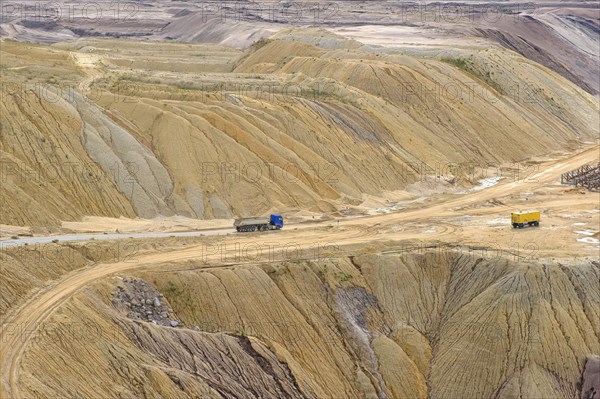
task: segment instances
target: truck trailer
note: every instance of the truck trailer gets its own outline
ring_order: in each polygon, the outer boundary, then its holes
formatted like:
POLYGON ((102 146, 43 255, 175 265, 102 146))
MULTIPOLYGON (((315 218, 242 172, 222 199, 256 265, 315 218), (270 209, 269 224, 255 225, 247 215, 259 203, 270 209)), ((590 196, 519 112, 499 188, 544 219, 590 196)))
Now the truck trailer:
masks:
POLYGON ((530 226, 539 226, 540 218, 540 211, 520 211, 511 213, 511 221, 513 228, 523 228, 526 224, 530 226))
POLYGON ((278 230, 283 227, 283 217, 280 215, 271 214, 271 215, 267 217, 263 217, 241 218, 235 220, 234 226, 238 232, 250 232, 257 231, 278 230))

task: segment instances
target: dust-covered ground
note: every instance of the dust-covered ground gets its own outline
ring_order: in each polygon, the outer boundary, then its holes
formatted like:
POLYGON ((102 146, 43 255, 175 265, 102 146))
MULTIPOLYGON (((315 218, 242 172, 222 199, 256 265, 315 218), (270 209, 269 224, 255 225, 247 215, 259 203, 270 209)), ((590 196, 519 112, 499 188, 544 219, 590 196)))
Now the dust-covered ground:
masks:
POLYGON ((0 182, 0 398, 450 398, 593 398, 598 386, 600 327, 600 192, 561 183, 561 175, 586 164, 596 166, 600 160, 598 98, 598 7, 596 3, 347 3, 193 3, 177 2, 66 4, 3 3, 0 30, 0 182), (285 225, 282 231, 237 234, 231 226, 235 217, 283 213, 285 225), (511 228, 511 211, 540 210, 540 227, 511 228))

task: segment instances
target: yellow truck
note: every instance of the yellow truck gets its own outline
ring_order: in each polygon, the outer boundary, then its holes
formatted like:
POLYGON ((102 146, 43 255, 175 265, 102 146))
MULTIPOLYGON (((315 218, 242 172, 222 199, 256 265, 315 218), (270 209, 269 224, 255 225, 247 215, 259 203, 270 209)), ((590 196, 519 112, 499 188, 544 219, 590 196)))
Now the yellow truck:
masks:
POLYGON ((530 226, 539 226, 540 218, 540 211, 520 211, 511 213, 511 221, 513 228, 523 228, 526 224, 530 226))

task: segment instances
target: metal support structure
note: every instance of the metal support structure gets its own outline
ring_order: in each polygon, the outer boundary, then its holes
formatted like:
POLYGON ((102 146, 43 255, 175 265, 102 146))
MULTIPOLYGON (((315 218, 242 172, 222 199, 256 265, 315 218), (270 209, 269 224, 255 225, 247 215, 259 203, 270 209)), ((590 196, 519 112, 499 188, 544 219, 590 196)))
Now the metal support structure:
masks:
POLYGON ((574 185, 577 187, 583 187, 589 190, 600 190, 600 162, 595 166, 588 164, 583 165, 571 171, 561 174, 561 184, 567 184, 574 185))

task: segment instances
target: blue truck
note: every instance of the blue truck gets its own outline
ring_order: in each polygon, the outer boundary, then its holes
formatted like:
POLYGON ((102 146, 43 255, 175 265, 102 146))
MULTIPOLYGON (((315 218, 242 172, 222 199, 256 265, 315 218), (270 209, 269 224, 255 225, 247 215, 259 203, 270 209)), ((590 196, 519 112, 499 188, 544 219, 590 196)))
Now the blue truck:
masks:
POLYGON ((276 230, 280 230, 283 226, 283 218, 281 215, 271 214, 270 216, 266 217, 240 218, 235 220, 234 226, 238 232, 248 232, 259 231, 276 230))

